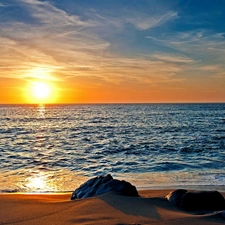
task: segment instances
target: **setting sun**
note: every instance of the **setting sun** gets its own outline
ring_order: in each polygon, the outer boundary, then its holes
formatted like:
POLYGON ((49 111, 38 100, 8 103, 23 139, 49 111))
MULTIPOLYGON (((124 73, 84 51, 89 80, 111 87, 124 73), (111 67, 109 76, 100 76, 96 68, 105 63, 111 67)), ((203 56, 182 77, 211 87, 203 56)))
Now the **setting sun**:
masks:
POLYGON ((26 90, 26 97, 29 103, 54 103, 56 98, 56 93, 55 89, 51 83, 42 81, 31 82, 26 90))
POLYGON ((35 83, 32 89, 33 89, 33 93, 31 94, 33 94, 35 98, 42 100, 43 100, 49 97, 50 93, 50 88, 47 84, 38 82, 36 83, 35 83))

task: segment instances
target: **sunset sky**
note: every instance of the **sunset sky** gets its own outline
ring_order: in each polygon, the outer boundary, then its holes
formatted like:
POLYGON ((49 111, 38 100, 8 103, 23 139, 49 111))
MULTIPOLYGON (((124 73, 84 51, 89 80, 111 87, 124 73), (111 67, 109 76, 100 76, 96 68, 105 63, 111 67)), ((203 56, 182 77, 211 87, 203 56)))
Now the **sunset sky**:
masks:
POLYGON ((49 87, 50 95, 43 101, 47 103, 148 103, 163 102, 225 102, 225 0, 85 0, 0 0, 0 103, 36 103, 39 96, 34 94, 34 83, 41 82, 49 87))

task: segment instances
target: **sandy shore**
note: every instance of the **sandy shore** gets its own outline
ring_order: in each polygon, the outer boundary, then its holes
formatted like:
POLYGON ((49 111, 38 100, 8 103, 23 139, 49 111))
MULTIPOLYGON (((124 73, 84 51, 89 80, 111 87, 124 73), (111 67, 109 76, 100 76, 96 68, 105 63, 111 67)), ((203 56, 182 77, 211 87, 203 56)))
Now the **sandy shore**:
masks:
MULTIPOLYGON (((171 205, 164 197, 172 190, 143 190, 138 192, 142 197, 129 197, 116 195, 112 193, 102 195, 98 197, 72 201, 70 201, 71 193, 61 194, 0 194, 0 224, 33 225, 70 225, 68 224, 95 225, 107 224, 118 225, 131 225, 146 224, 169 225, 192 224, 196 225, 225 224, 225 219, 221 216, 220 212, 214 212, 206 214, 197 214, 183 211, 171 205)), ((225 193, 221 194, 225 197, 225 193)))

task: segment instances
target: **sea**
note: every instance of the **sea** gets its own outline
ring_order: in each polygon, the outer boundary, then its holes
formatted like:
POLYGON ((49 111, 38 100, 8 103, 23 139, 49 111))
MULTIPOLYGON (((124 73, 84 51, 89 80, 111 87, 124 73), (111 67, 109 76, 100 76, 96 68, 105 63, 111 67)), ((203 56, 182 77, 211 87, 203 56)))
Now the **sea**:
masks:
POLYGON ((23 192, 27 193, 34 192, 69 192, 74 190, 84 182, 93 177, 111 174, 115 179, 126 180, 140 189, 168 188, 175 187, 203 186, 205 187, 216 186, 223 190, 225 186, 225 103, 177 104, 88 104, 50 105, 0 105, 0 192, 23 192))

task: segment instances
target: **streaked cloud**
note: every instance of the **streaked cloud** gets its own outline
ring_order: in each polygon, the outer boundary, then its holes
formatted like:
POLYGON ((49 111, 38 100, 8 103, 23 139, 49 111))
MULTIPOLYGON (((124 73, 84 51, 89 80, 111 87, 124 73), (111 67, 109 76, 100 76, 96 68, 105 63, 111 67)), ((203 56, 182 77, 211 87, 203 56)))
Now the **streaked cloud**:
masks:
MULTIPOLYGON (((181 8, 180 1, 162 1, 150 0, 125 2, 127 1, 114 1, 114 7, 109 7, 99 1, 87 1, 67 0, 63 5, 61 1, 22 0, 5 0, 0 5, 0 44, 1 52, 0 67, 1 71, 0 78, 12 78, 26 80, 38 78, 36 71, 45 71, 46 79, 54 81, 65 81, 69 79, 79 80, 79 82, 87 82, 87 80, 99 85, 141 85, 151 87, 167 84, 178 90, 183 88, 188 82, 193 83, 194 76, 200 76, 214 79, 225 79, 223 71, 225 70, 225 29, 208 29, 209 21, 203 28, 204 20, 194 20, 192 15, 185 12, 185 7, 181 8), (65 7, 69 2, 74 8, 65 7), (177 86, 181 84, 182 88, 177 86)), ((186 6, 193 3, 189 1, 186 6)))
MULTIPOLYGON (((200 68, 205 68, 209 68, 208 64, 213 64, 217 65, 213 67, 219 66, 224 69, 225 52, 220 49, 225 49, 225 41, 224 34, 211 32, 205 30, 195 31, 180 32, 172 34, 168 34, 166 38, 160 38, 148 36, 146 38, 150 40, 151 42, 160 44, 160 45, 168 47, 172 50, 180 54, 186 55, 188 60, 192 60, 195 61, 195 64, 198 64, 200 68), (203 63, 206 66, 202 67, 203 63)), ((166 54, 160 57, 165 58, 166 54)))
POLYGON ((159 53, 157 54, 153 54, 152 57, 157 59, 160 60, 168 62, 181 63, 190 63, 194 61, 194 60, 189 58, 185 56, 180 55, 168 54, 163 53, 159 53))
MULTIPOLYGON (((89 28, 97 27, 98 30, 99 21, 88 20, 81 20, 77 15, 69 15, 64 11, 57 8, 49 2, 43 2, 35 0, 20 0, 21 6, 29 12, 29 16, 36 19, 34 23, 15 22, 15 21, 2 25, 1 38, 2 48, 6 53, 10 50, 10 54, 4 54, 1 62, 5 72, 0 75, 16 77, 21 73, 21 78, 28 77, 28 73, 34 68, 39 66, 59 75, 59 79, 64 79, 65 77, 78 76, 94 76, 98 78, 101 76, 103 80, 117 82, 121 80, 133 80, 133 82, 145 82, 152 83, 154 76, 158 78, 154 80, 165 82, 170 79, 172 75, 180 71, 181 69, 166 62, 165 63, 140 57, 131 59, 108 52, 107 48, 110 46, 110 43, 102 39, 101 36, 94 32, 90 33, 89 28), (143 74, 143 68, 145 72, 149 74, 143 74), (105 75, 98 75, 100 73, 105 75)), ((124 24, 128 22, 132 23, 139 29, 147 29, 161 24, 175 17, 176 13, 169 12, 164 15, 151 16, 147 18, 144 16, 138 20, 134 18, 128 17, 124 20, 113 20, 124 24)), ((98 16, 102 20, 106 18, 98 16)), ((111 20, 111 24, 117 23, 111 20)))
POLYGON ((177 18, 177 16, 178 16, 176 12, 168 12, 164 14, 158 14, 151 16, 141 16, 143 17, 136 16, 125 19, 128 20, 126 21, 136 26, 138 29, 143 30, 144 30, 156 27, 168 22, 169 21, 177 18))

